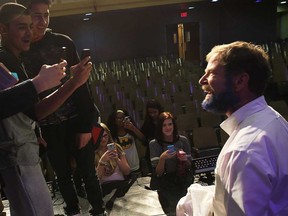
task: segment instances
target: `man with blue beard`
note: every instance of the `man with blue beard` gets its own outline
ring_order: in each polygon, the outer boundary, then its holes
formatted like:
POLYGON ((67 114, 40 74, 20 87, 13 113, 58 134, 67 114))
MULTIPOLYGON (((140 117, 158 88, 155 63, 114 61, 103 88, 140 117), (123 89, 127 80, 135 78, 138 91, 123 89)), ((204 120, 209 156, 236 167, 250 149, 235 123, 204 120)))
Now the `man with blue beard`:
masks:
POLYGON ((177 206, 177 215, 226 216, 240 216, 244 215, 259 216, 284 216, 288 215, 288 159, 287 155, 288 149, 288 123, 280 114, 268 106, 263 95, 268 82, 270 71, 268 56, 261 47, 246 42, 238 41, 233 43, 215 46, 206 57, 208 64, 203 75, 199 81, 205 94, 205 98, 202 105, 205 110, 220 114, 224 114, 228 117, 220 126, 230 137, 226 142, 218 158, 215 173, 215 185, 204 187, 194 183, 188 189, 188 193, 179 202, 177 206))

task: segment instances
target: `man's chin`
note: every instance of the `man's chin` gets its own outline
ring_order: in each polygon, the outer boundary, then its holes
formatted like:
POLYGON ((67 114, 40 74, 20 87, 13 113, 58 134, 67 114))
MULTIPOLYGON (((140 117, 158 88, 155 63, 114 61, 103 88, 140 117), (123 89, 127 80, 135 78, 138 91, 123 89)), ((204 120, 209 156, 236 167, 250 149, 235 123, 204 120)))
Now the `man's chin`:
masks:
POLYGON ((208 112, 216 113, 220 113, 219 112, 216 108, 213 101, 212 100, 211 96, 210 98, 205 98, 202 103, 201 106, 202 104, 202 108, 208 112))

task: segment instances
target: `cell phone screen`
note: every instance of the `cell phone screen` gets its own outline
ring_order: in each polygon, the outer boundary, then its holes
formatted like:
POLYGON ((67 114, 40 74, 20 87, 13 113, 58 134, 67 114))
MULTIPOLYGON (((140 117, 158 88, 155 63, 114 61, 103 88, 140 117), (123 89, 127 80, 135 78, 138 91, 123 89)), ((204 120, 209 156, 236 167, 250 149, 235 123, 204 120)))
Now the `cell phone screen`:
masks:
POLYGON ((169 153, 172 153, 176 151, 175 147, 173 146, 175 145, 168 145, 167 148, 169 151, 169 153))
POLYGON ((91 52, 90 49, 83 49, 81 53, 81 60, 88 56, 91 56, 91 52))
POLYGON ((110 150, 114 150, 115 148, 115 144, 114 143, 111 143, 107 144, 107 149, 110 150))
POLYGON ((18 79, 14 76, 13 75, 5 66, 1 64, 0 67, 0 90, 2 90, 10 87, 14 85, 18 82, 18 79))

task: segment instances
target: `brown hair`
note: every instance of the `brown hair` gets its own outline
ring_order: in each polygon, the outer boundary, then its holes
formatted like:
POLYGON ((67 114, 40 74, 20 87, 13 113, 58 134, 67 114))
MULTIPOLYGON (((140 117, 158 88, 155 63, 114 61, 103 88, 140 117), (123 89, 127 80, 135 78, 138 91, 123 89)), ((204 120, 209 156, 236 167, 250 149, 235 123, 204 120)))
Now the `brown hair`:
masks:
POLYGON ((266 52, 261 48, 263 47, 254 44, 242 41, 237 41, 229 44, 219 45, 214 47, 206 57, 207 62, 212 56, 217 55, 216 58, 220 64, 224 66, 226 74, 229 77, 245 72, 249 75, 249 89, 253 92, 258 96, 263 94, 267 85, 271 74, 271 70, 269 62, 269 58, 266 52))
POLYGON ((176 126, 176 121, 172 114, 169 112, 164 112, 160 113, 156 127, 156 132, 155 137, 158 142, 164 141, 163 139, 164 137, 162 129, 163 127, 163 122, 167 119, 171 119, 174 127, 173 134, 173 141, 175 141, 179 138, 177 124, 176 126))
POLYGON ((49 6, 52 4, 53 0, 16 0, 17 2, 18 3, 23 5, 29 9, 29 7, 33 4, 41 3, 46 4, 49 6))
POLYGON ((0 9, 0 23, 5 24, 3 25, 8 25, 15 17, 25 15, 29 15, 27 8, 20 4, 11 2, 10 3, 6 3, 1 6, 0 9))

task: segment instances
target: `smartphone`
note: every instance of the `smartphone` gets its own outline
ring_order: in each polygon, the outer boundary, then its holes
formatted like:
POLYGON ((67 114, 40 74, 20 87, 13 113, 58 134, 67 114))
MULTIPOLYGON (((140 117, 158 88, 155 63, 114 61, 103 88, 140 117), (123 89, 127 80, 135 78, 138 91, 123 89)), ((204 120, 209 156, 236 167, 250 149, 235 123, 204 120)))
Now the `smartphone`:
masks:
POLYGON ((62 47, 61 50, 61 55, 59 63, 60 62, 64 60, 68 61, 67 60, 67 48, 66 47, 62 47))
POLYGON ((168 145, 167 148, 170 154, 174 153, 176 150, 174 146, 175 145, 168 145))
POLYGON ((18 81, 17 77, 12 73, 2 64, 0 64, 0 90, 3 90, 10 87, 15 85, 18 81))
POLYGON ((107 148, 109 151, 114 150, 116 149, 114 148, 116 148, 114 143, 109 143, 108 145, 107 143, 107 148))
POLYGON ((88 56, 91 56, 91 52, 90 49, 82 49, 81 56, 81 60, 88 56))
POLYGON ((125 122, 130 121, 130 117, 129 116, 125 116, 123 122, 125 122))

